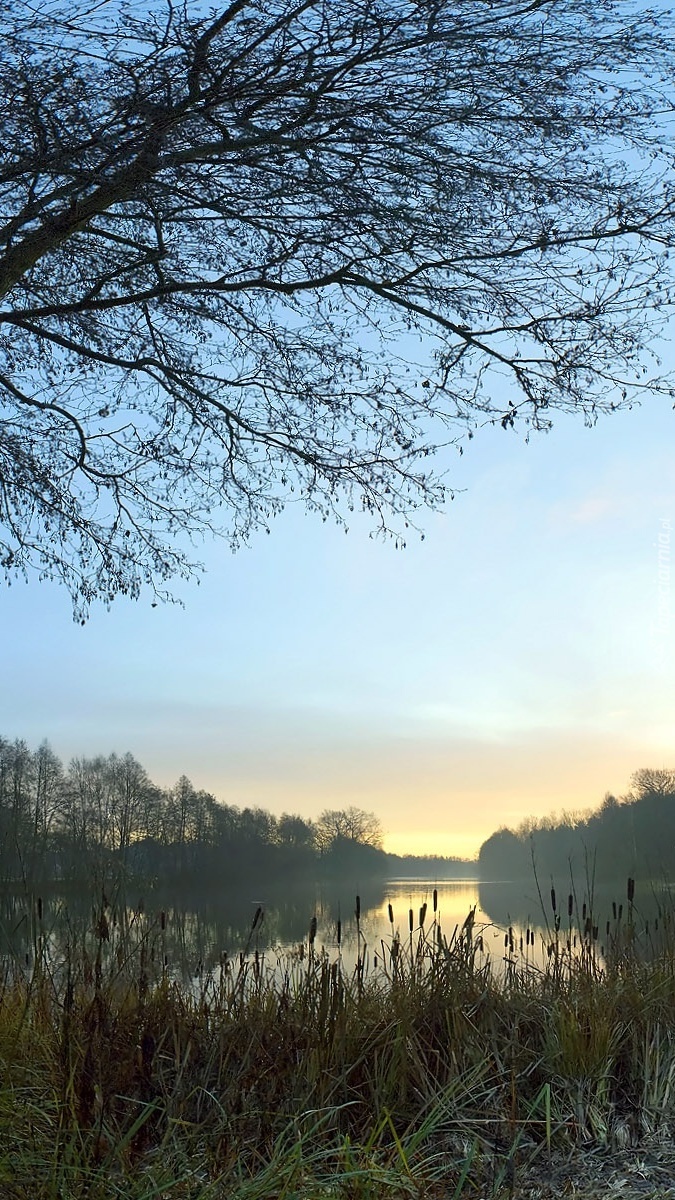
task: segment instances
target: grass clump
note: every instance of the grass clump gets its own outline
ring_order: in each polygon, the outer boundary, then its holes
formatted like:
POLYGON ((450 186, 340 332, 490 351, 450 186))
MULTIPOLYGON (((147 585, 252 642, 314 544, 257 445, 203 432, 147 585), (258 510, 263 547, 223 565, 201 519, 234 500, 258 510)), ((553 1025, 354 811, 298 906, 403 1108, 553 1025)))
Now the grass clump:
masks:
POLYGON ((675 950, 668 937, 645 954, 633 920, 621 929, 617 919, 601 955, 592 918, 561 932, 557 910, 543 946, 543 967, 530 952, 531 936, 507 933, 503 960, 495 964, 485 953, 474 913, 448 937, 435 912, 411 914, 403 937, 395 929, 370 959, 360 934, 355 970, 316 948, 316 922, 295 955, 272 962, 253 948, 257 914, 247 950, 187 983, 172 978, 164 951, 168 918, 119 920, 102 904, 88 933, 70 938, 58 959, 47 935, 38 941, 30 969, 7 963, 0 993, 0 1194, 10 1200, 150 1200, 158 1197, 195 1200, 368 1200, 383 1197, 455 1198, 513 1194, 519 1178, 538 1161, 590 1147, 616 1147, 669 1128, 675 1112, 675 950))

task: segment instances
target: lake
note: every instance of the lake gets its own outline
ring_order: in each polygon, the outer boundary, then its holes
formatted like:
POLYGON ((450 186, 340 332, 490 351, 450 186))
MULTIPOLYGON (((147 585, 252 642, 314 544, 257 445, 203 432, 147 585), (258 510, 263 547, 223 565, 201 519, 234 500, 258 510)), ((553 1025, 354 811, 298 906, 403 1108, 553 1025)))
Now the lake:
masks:
POLYGON ((663 893, 649 892, 628 905, 624 885, 596 890, 592 901, 581 891, 552 897, 550 887, 539 892, 536 882, 400 878, 369 882, 359 887, 358 918, 356 889, 337 882, 255 885, 248 894, 241 888, 187 897, 167 889, 164 897, 114 899, 103 908, 86 897, 56 898, 38 902, 18 897, 5 897, 0 923, 3 962, 29 968, 40 952, 56 967, 78 946, 87 947, 90 956, 95 955, 97 942, 119 957, 121 944, 142 948, 146 961, 180 979, 204 977, 226 963, 231 970, 251 956, 273 971, 289 955, 298 961, 310 953, 327 955, 331 961, 340 959, 346 971, 354 970, 360 957, 367 971, 390 962, 392 941, 396 939, 406 951, 440 934, 449 942, 461 932, 469 918, 482 962, 487 955, 496 967, 505 961, 543 965, 552 942, 576 951, 586 940, 601 954, 628 921, 650 943, 667 928, 668 914, 662 911, 663 893))

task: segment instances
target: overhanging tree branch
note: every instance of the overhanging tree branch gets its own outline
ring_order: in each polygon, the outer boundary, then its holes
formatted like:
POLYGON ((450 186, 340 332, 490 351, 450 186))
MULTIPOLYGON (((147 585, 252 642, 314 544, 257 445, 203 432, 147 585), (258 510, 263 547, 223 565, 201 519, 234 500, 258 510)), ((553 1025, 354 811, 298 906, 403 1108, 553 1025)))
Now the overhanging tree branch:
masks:
POLYGON ((669 15, 638 10, 627 0, 592 6, 580 0, 496 0, 488 10, 482 0, 235 0, 204 20, 163 0, 129 8, 121 0, 21 8, 0 0, 0 97, 4 114, 0 172, 0 429, 2 558, 9 571, 35 569, 66 581, 80 616, 91 599, 152 588, 163 594, 172 574, 191 572, 189 539, 219 528, 235 545, 282 507, 291 489, 324 517, 360 503, 386 528, 443 498, 443 484, 429 469, 435 449, 462 444, 482 422, 547 424, 556 410, 579 411, 587 422, 628 402, 642 389, 671 385, 644 375, 645 357, 672 302, 674 53, 669 15), (419 364, 410 361, 410 334, 423 334, 427 347, 419 364))

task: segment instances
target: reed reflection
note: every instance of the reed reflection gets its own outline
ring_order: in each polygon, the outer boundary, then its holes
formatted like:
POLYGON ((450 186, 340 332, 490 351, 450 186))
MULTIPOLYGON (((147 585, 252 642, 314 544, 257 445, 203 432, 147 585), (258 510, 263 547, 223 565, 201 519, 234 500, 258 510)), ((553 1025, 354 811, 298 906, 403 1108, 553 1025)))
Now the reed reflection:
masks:
POLYGON ((142 953, 145 970, 186 980, 242 964, 249 955, 272 970, 288 956, 323 955, 349 971, 370 971, 391 962, 393 944, 419 953, 425 938, 439 945, 470 933, 478 953, 498 969, 543 968, 552 957, 567 961, 592 956, 601 964, 628 941, 645 958, 662 954, 675 936, 669 892, 665 887, 635 890, 634 881, 593 891, 551 888, 528 895, 519 884, 472 880, 442 881, 397 879, 373 882, 354 892, 351 886, 302 884, 248 894, 242 889, 199 895, 164 892, 146 902, 143 898, 74 895, 30 898, 5 895, 0 902, 1 955, 5 973, 30 970, 41 959, 55 971, 81 950, 86 961, 142 953))

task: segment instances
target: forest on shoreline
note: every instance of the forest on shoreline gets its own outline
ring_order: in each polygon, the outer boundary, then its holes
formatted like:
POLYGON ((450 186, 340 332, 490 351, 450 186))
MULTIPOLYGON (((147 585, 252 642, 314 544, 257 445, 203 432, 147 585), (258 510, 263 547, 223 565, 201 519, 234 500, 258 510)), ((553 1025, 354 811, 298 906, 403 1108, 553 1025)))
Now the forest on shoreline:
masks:
MULTIPOLYGON (((563 1161, 574 1180, 594 1181, 589 1198, 607 1194, 607 1149, 624 1193, 627 1147, 673 1129, 675 916, 668 896, 656 922, 634 903, 635 878, 629 874, 626 910, 605 926, 574 902, 561 926, 552 887, 542 963, 509 926, 504 954, 485 956, 484 931, 471 920, 445 931, 434 903, 403 938, 394 926, 371 959, 358 929, 360 898, 356 897, 356 963, 338 947, 317 950, 317 912, 298 937, 288 938, 292 894, 274 929, 277 943, 291 946, 280 970, 252 938, 263 915, 246 885, 227 893, 227 882, 261 880, 275 870, 344 881, 353 867, 372 880, 411 864, 441 877, 441 863, 476 872, 476 863, 437 859, 397 859, 381 850, 378 819, 360 809, 326 810, 314 821, 221 804, 182 777, 173 789, 158 789, 132 755, 76 759, 66 769, 46 743, 33 752, 23 743, 0 740, 0 877, 13 919, 5 932, 0 1030, 8 1169, 0 1177, 20 1197, 67 1195, 109 1198, 109 1180, 128 1197, 183 1196, 185 1179, 201 1181, 193 1194, 269 1200, 283 1188, 288 1195, 355 1197, 354 1180, 366 1182, 358 1197, 446 1194, 500 1196, 518 1180, 528 1196, 553 1195, 541 1185, 563 1161), (131 908, 100 891, 94 912, 82 885, 141 882, 151 891, 151 871, 180 871, 215 898, 218 914, 131 908), (227 954, 234 930, 251 930, 242 950, 227 954), (75 901, 64 921, 55 919, 68 886, 75 901), (17 880, 33 892, 11 908, 17 880), (54 895, 33 890, 45 878, 54 881, 54 895), (178 974, 182 951, 190 974, 178 974)), ((658 847, 673 854, 673 774, 642 771, 621 801, 608 796, 599 811, 497 831, 481 848, 480 870, 531 883, 533 860, 541 875, 588 862, 594 836, 593 870, 626 870, 618 849, 629 842, 632 866, 658 847)), ((650 1180, 671 1179, 675 1153, 670 1135, 650 1167, 650 1180)))
POLYGON ((410 876, 437 880, 471 878, 518 882, 531 881, 534 873, 541 879, 597 881, 632 876, 655 880, 670 878, 675 872, 675 770, 643 769, 633 775, 629 792, 620 798, 607 794, 598 810, 526 821, 517 829, 500 828, 482 844, 477 861, 443 856, 400 856, 384 852, 382 824, 374 814, 353 806, 325 810, 312 820, 295 813, 274 814, 261 807, 240 807, 219 801, 208 791, 196 789, 184 774, 171 789, 157 786, 132 754, 73 758, 66 768, 46 741, 33 752, 23 740, 0 739, 0 884, 5 890, 139 883, 148 889, 168 882, 205 889, 258 880, 372 880, 410 876))
POLYGON ((366 880, 418 874, 431 879, 475 877, 476 861, 440 856, 398 856, 382 850, 382 826, 374 814, 355 807, 323 811, 314 821, 293 813, 274 814, 261 807, 240 807, 218 801, 211 793, 196 788, 184 774, 171 789, 157 786, 132 754, 74 758, 66 768, 45 740, 34 752, 23 740, 0 739, 0 887, 34 890, 52 884, 68 888, 142 883, 146 889, 168 881, 201 889, 234 885, 241 881, 336 879, 366 880))
POLYGON ((630 790, 620 798, 608 793, 598 809, 581 812, 569 812, 541 819, 527 819, 517 830, 502 827, 481 845, 478 860, 478 872, 481 879, 515 880, 532 879, 533 873, 546 883, 555 877, 562 883, 572 880, 585 881, 591 890, 594 883, 634 877, 659 882, 675 877, 675 770, 644 768, 633 773, 630 790))

